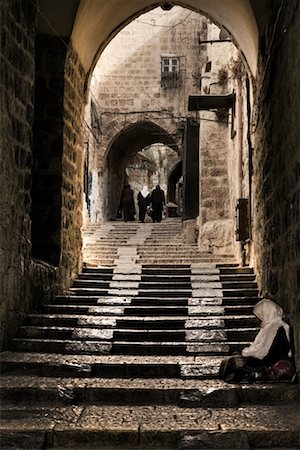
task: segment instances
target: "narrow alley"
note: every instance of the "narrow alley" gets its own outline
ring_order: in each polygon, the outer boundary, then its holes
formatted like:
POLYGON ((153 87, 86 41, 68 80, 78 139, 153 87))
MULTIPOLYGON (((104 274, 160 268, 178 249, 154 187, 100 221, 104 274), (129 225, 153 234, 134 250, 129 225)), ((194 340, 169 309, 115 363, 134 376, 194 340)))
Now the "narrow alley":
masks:
POLYGON ((43 449, 106 450, 185 450, 214 449, 294 450, 300 447, 300 0, 0 0, 0 312, 0 450, 43 449))

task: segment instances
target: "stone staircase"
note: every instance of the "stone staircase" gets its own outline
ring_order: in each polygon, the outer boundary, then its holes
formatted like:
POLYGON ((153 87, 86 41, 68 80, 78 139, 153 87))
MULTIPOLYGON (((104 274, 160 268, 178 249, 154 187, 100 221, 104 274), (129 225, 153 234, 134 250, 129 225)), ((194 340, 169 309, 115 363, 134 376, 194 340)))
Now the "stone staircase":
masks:
POLYGON ((30 449, 64 448, 83 449, 135 449, 300 448, 300 411, 298 386, 283 383, 262 385, 229 385, 218 380, 218 368, 223 357, 246 346, 257 333, 258 323, 251 312, 259 297, 253 269, 238 267, 229 255, 227 263, 215 260, 211 255, 195 254, 188 264, 189 247, 180 242, 179 221, 166 225, 162 223, 146 227, 136 224, 109 223, 102 227, 86 231, 85 257, 86 265, 67 294, 56 298, 53 303, 44 305, 40 311, 29 314, 17 337, 11 342, 11 350, 1 354, 1 448, 30 449), (182 252, 173 251, 175 239, 182 252))

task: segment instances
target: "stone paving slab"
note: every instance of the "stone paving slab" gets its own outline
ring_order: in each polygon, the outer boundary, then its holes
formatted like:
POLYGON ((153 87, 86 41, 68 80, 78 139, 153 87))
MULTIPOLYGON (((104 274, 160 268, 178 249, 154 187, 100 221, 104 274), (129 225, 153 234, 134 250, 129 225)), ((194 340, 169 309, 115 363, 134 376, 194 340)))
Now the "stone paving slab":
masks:
POLYGON ((178 356, 145 356, 123 355, 103 355, 99 356, 95 355, 75 355, 53 354, 37 353, 15 352, 5 351, 0 354, 2 362, 8 361, 24 363, 28 362, 61 363, 65 364, 69 363, 80 364, 91 364, 108 363, 131 364, 135 363, 154 364, 204 364, 204 365, 212 362, 217 363, 221 362, 222 358, 209 356, 184 356, 186 355, 178 356))
MULTIPOLYGON (((283 403, 287 401, 292 402, 300 400, 300 386, 295 384, 283 383, 230 384, 219 380, 198 380, 170 378, 150 379, 137 378, 132 380, 115 378, 74 378, 23 376, 8 376, 0 378, 1 402, 2 406, 11 403, 11 395, 15 393, 13 399, 19 406, 22 402, 31 401, 33 396, 38 402, 38 391, 56 393, 56 397, 48 397, 49 402, 60 398, 70 403, 77 397, 76 404, 89 399, 89 403, 111 403, 122 400, 127 402, 129 397, 124 398, 126 392, 132 395, 129 404, 134 404, 138 397, 134 396, 135 390, 138 394, 143 392, 154 393, 160 392, 163 394, 169 391, 177 393, 177 397, 171 398, 163 395, 162 400, 167 404, 180 402, 180 406, 195 408, 206 406, 214 407, 218 406, 235 407, 242 404, 257 404, 271 405, 283 403), (105 391, 107 398, 97 396, 97 391, 105 391), (80 398, 78 395, 81 391, 80 398)), ((155 403, 157 402, 157 395, 154 395, 155 403)))
POLYGON ((121 448, 156 448, 208 449, 223 448, 245 448, 266 446, 270 448, 280 445, 284 442, 285 446, 294 446, 299 448, 300 442, 300 409, 299 404, 272 407, 256 406, 229 408, 198 408, 194 410, 172 406, 138 406, 134 407, 116 406, 78 406, 54 408, 50 407, 12 408, 2 410, 1 435, 5 446, 9 433, 39 433, 43 431, 48 431, 48 443, 52 443, 56 447, 76 448, 79 442, 83 448, 103 448, 108 445, 121 444, 121 448))

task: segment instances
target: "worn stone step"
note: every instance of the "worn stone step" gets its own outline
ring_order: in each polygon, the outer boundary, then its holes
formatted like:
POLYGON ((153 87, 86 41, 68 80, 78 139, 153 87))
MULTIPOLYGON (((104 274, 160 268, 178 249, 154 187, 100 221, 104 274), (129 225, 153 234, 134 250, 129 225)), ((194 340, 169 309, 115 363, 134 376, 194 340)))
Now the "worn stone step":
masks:
POLYGON ((178 275, 173 274, 167 275, 163 275, 159 273, 155 274, 146 274, 142 271, 140 283, 157 282, 164 283, 179 282, 183 282, 190 283, 191 281, 190 275, 184 275, 186 274, 178 275))
MULTIPOLYGON (((222 354, 223 355, 229 355, 229 345, 223 341, 212 341, 208 342, 202 341, 181 342, 179 341, 173 342, 163 341, 157 342, 148 340, 143 342, 137 341, 123 341, 113 341, 112 346, 112 354, 124 354, 147 355, 179 355, 194 354, 198 356, 201 355, 209 355, 213 356, 222 354)), ((243 348, 250 343, 245 342, 241 343, 230 343, 231 347, 237 348, 243 348)))
POLYGON ((77 308, 69 314, 32 314, 27 317, 27 325, 41 325, 48 326, 54 324, 58 326, 98 326, 110 328, 118 324, 118 327, 155 328, 163 329, 178 326, 182 327, 182 324, 186 323, 186 327, 195 324, 194 327, 214 327, 216 323, 224 323, 224 327, 229 328, 239 328, 252 327, 256 328, 259 323, 254 315, 225 316, 216 314, 212 315, 198 314, 177 316, 177 315, 139 315, 120 315, 116 310, 114 315, 104 311, 100 314, 95 311, 84 311, 77 314, 78 310, 77 308))
POLYGON ((144 297, 139 297, 139 296, 132 299, 131 304, 133 306, 141 306, 145 305, 150 306, 186 306, 188 305, 188 299, 165 297, 157 299, 158 298, 144 297))
POLYGON ((90 404, 97 405, 101 404, 130 405, 177 405, 183 407, 197 408, 202 407, 234 407, 248 404, 265 405, 271 405, 297 401, 300 397, 299 385, 284 383, 229 384, 218 380, 197 380, 173 378, 147 379, 138 378, 131 380, 128 384, 128 379, 116 378, 65 378, 3 375, 0 380, 0 402, 2 406, 24 405, 32 403, 39 404, 71 405, 90 404))
POLYGON ((141 406, 86 405, 55 407, 38 405, 27 408, 23 407, 1 408, 1 442, 4 448, 77 448, 90 448, 154 449, 197 449, 201 448, 212 449, 221 448, 225 449, 258 448, 263 446, 270 449, 277 447, 300 447, 300 408, 297 402, 287 405, 264 406, 250 405, 236 408, 197 408, 197 410, 170 405, 164 406, 157 405, 141 406))
POLYGON ((97 355, 77 354, 73 355, 44 353, 2 352, 1 365, 2 374, 25 375, 35 375, 51 377, 80 377, 133 378, 170 378, 199 379, 216 378, 222 360, 222 356, 210 356, 204 355, 200 357, 187 355, 174 356, 156 356, 108 355, 97 355))
POLYGON ((152 291, 153 289, 157 289, 161 290, 161 289, 174 291, 177 290, 187 290, 191 291, 191 282, 189 281, 182 281, 174 279, 172 282, 169 280, 163 281, 159 280, 149 281, 140 281, 139 284, 139 291, 149 290, 152 291))
POLYGON ((153 316, 162 315, 166 316, 169 315, 181 315, 186 316, 188 315, 188 311, 187 307, 171 306, 158 307, 144 306, 138 306, 110 305, 106 307, 104 306, 98 305, 90 307, 86 305, 58 304, 52 304, 46 305, 44 307, 45 312, 49 314, 55 313, 57 314, 61 313, 89 315, 103 315, 101 316, 110 315, 123 315, 121 314, 130 315, 138 315, 142 316, 149 315, 153 316))
POLYGON ((158 297, 156 298, 165 297, 178 297, 187 298, 191 297, 192 293, 192 291, 190 287, 177 289, 171 288, 163 289, 160 287, 148 289, 144 288, 139 288, 138 292, 141 297, 158 297))
POLYGON ((221 282, 228 282, 251 281, 255 282, 256 281, 256 277, 254 273, 243 273, 225 274, 221 274, 220 272, 219 277, 221 282))
POLYGON ((110 283, 110 281, 104 280, 75 280, 72 286, 73 290, 77 290, 77 289, 81 290, 86 288, 89 289, 93 288, 98 289, 105 289, 105 290, 109 289, 110 283))
POLYGON ((257 285, 255 281, 223 281, 222 284, 223 289, 226 290, 231 290, 235 289, 240 290, 246 289, 245 290, 249 289, 252 290, 252 289, 257 290, 257 285))
POLYGON ((257 302, 261 300, 261 299, 262 298, 253 296, 251 297, 238 297, 232 296, 234 297, 223 297, 222 300, 222 304, 226 306, 233 305, 238 305, 236 304, 244 305, 248 305, 253 307, 257 302))
POLYGON ((52 305, 68 305, 105 306, 103 307, 109 306, 134 305, 146 305, 150 306, 152 305, 163 306, 161 305, 171 306, 180 305, 187 306, 188 302, 187 298, 183 299, 179 297, 180 298, 165 297, 159 298, 143 297, 137 296, 132 298, 119 296, 111 297, 107 296, 102 298, 97 296, 77 296, 57 296, 53 301, 52 305))
POLYGON ((240 267, 236 265, 230 266, 226 265, 228 266, 217 265, 221 275, 246 274, 254 274, 254 271, 252 267, 240 267))
POLYGON ((113 276, 113 273, 103 273, 105 274, 94 272, 90 272, 92 273, 86 272, 88 273, 79 273, 78 276, 78 280, 96 280, 111 281, 113 276))
POLYGON ((82 272, 84 274, 90 274, 88 273, 95 274, 113 274, 113 269, 110 267, 103 267, 95 268, 83 267, 82 272))
POLYGON ((122 341, 86 340, 67 339, 15 338, 11 342, 11 348, 19 352, 27 351, 32 352, 79 354, 94 354, 151 355, 185 355, 189 354, 202 355, 229 355, 229 345, 232 352, 239 351, 250 343, 248 342, 233 342, 227 343, 219 341, 206 343, 202 341, 182 342, 170 342, 166 341, 162 342, 143 341, 145 342, 122 341))
POLYGON ((18 338, 67 339, 75 338, 78 340, 106 340, 149 341, 186 341, 184 340, 192 341, 194 335, 196 340, 201 336, 202 341, 213 340, 216 334, 221 340, 223 334, 225 340, 227 336, 229 341, 238 339, 243 332, 243 338, 247 340, 255 334, 258 330, 253 328, 235 329, 216 328, 204 329, 193 328, 185 329, 183 323, 183 327, 179 329, 149 329, 145 328, 141 330, 132 328, 113 328, 109 329, 105 328, 81 327, 68 327, 50 326, 46 327, 40 326, 24 326, 20 327, 18 338))
POLYGON ((241 289, 237 288, 233 290, 234 289, 227 289, 223 288, 223 296, 226 297, 257 297, 259 296, 259 292, 257 288, 241 289))
POLYGON ((87 295, 92 296, 96 296, 101 297, 99 296, 104 296, 108 295, 109 287, 101 289, 102 288, 75 288, 77 287, 73 288, 73 287, 69 289, 69 291, 72 295, 79 296, 85 296, 87 295))

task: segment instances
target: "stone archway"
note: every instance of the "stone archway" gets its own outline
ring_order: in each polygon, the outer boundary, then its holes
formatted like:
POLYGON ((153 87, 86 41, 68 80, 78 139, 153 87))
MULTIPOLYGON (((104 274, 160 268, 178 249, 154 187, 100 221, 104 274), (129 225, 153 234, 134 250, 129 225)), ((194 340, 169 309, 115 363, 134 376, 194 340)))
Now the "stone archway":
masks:
POLYGON ((103 216, 112 219, 116 219, 121 193, 125 179, 125 169, 129 159, 142 149, 156 143, 161 143, 166 145, 178 153, 180 153, 180 149, 178 144, 175 140, 171 133, 162 128, 158 125, 148 120, 143 120, 130 125, 116 135, 108 147, 104 163, 103 175, 107 182, 107 187, 103 185, 103 193, 102 197, 106 200, 103 210, 103 216))

